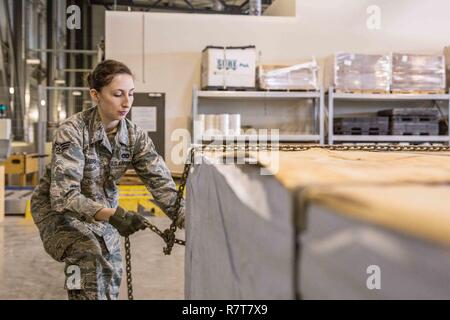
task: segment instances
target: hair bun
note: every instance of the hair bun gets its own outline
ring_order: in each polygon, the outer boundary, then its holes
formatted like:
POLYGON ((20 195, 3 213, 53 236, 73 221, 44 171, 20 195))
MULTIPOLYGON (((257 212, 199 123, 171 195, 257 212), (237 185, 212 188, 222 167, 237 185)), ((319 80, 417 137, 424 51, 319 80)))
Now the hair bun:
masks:
POLYGON ((89 72, 86 78, 88 84, 91 89, 92 87, 92 72, 89 72))

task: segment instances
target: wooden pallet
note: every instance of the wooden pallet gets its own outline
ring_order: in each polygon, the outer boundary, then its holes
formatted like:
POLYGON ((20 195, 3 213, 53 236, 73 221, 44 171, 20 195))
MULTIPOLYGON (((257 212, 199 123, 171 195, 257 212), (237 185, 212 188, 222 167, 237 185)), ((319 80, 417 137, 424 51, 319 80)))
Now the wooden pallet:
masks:
POLYGON ((335 89, 335 92, 338 93, 360 94, 446 94, 446 91, 444 89, 440 90, 380 90, 358 89, 335 89))
POLYGON ((361 89, 339 89, 335 89, 335 92, 338 93, 360 94, 389 94, 390 92, 391 91, 385 90, 379 90, 361 89))
POLYGON ((446 92, 443 88, 442 90, 392 90, 391 93, 394 94, 446 94, 446 92))
POLYGON ((209 91, 256 91, 256 87, 232 87, 214 86, 209 86, 202 88, 202 90, 209 91))
POLYGON ((260 88, 259 91, 270 92, 316 92, 319 90, 313 89, 276 89, 260 88))

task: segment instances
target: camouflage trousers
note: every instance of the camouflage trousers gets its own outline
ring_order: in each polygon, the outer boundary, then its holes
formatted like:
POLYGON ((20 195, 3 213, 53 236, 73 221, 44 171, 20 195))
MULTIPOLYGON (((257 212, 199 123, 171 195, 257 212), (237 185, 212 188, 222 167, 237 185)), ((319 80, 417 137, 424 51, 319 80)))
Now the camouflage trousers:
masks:
POLYGON ((65 262, 65 288, 68 292, 68 299, 84 300, 99 299, 103 300, 108 299, 118 299, 119 291, 122 275, 122 259, 120 249, 120 237, 116 230, 108 224, 104 234, 100 236, 93 232, 88 228, 87 224, 71 217, 59 216, 51 217, 52 221, 46 221, 45 226, 38 225, 45 249, 56 261, 65 262))

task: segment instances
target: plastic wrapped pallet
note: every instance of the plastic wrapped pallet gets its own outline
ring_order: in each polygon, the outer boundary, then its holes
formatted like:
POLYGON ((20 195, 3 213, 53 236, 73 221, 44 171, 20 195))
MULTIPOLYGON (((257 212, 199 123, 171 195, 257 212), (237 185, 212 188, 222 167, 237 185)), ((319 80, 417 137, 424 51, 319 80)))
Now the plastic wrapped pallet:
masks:
POLYGON ((392 56, 392 79, 391 90, 400 92, 421 91, 441 92, 445 90, 446 86, 445 63, 444 55, 433 55, 393 53, 392 56))
POLYGON ((229 47, 207 46, 202 53, 201 77, 202 89, 212 90, 221 89, 254 89, 256 84, 256 51, 255 46, 235 47, 229 47))
POLYGON ((268 64, 260 65, 258 70, 259 82, 259 88, 266 90, 319 90, 318 79, 318 72, 319 68, 315 59, 307 63, 292 65, 278 65, 268 64))
POLYGON ((325 74, 326 79, 325 84, 332 86, 339 91, 354 91, 363 90, 381 92, 387 92, 390 90, 391 72, 391 60, 389 55, 377 54, 359 54, 343 52, 338 52, 328 59, 325 74))

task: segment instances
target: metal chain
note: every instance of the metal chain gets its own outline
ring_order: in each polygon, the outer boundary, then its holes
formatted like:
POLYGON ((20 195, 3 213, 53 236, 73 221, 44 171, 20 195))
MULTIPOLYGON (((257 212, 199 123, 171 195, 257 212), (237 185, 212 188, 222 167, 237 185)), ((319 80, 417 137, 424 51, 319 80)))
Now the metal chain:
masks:
MULTIPOLYGON (((186 161, 183 173, 180 180, 179 187, 177 193, 177 198, 175 204, 175 213, 172 217, 172 222, 169 229, 167 229, 163 232, 150 222, 146 219, 145 223, 148 228, 155 233, 161 237, 165 242, 167 246, 162 250, 166 255, 170 255, 174 244, 185 245, 185 241, 175 238, 176 227, 177 229, 176 223, 181 206, 181 200, 182 202, 185 187, 190 168, 194 158, 194 150, 193 147, 190 151, 190 161, 186 161)), ((132 274, 131 271, 131 254, 129 237, 125 237, 125 248, 126 270, 127 282, 128 296, 128 300, 133 300, 132 274)))
POLYGON ((125 237, 125 250, 126 268, 127 286, 128 300, 133 300, 133 291, 132 282, 131 263, 131 253, 129 237, 125 237))
POLYGON ((177 198, 176 198, 174 214, 171 218, 172 218, 172 222, 169 228, 163 232, 164 237, 163 238, 166 243, 166 247, 162 249, 165 255, 170 255, 174 244, 176 243, 181 245, 185 245, 185 241, 179 240, 175 238, 175 233, 178 225, 176 225, 180 211, 187 179, 190 171, 191 166, 194 161, 194 155, 195 149, 191 147, 190 151, 188 161, 186 161, 182 175, 180 179, 179 186, 177 192, 177 198))
POLYGON ((256 151, 254 152, 263 151, 304 151, 314 149, 320 149, 340 151, 378 151, 382 152, 415 151, 423 152, 428 151, 434 152, 443 151, 450 151, 450 146, 432 146, 410 145, 391 145, 393 144, 385 145, 292 145, 288 144, 278 145, 241 145, 232 144, 230 145, 210 145, 194 148, 194 152, 203 151, 256 151))
MULTIPOLYGON (((360 151, 383 152, 399 152, 403 151, 412 152, 435 152, 450 151, 450 146, 433 146, 387 145, 288 145, 274 145, 232 144, 230 145, 205 145, 198 147, 191 148, 188 160, 185 165, 180 181, 175 204, 175 213, 172 217, 172 222, 169 228, 163 231, 159 229, 147 220, 145 223, 148 228, 159 236, 165 241, 166 245, 163 249, 164 254, 170 255, 174 244, 185 245, 185 240, 175 239, 175 233, 177 228, 176 223, 179 213, 187 180, 191 167, 194 162, 194 157, 196 152, 215 152, 219 151, 223 152, 252 151, 283 151, 287 152, 294 151, 305 151, 313 149, 321 149, 337 151, 360 151)), ((126 265, 128 296, 128 300, 133 300, 133 294, 131 270, 131 255, 129 237, 125 238, 126 265)))
POLYGON ((171 216, 172 222, 169 228, 163 231, 159 229, 147 220, 146 223, 147 227, 158 235, 165 241, 166 245, 162 250, 166 255, 170 255, 174 244, 185 245, 185 240, 175 239, 175 233, 177 228, 176 223, 181 208, 181 204, 187 180, 191 166, 194 162, 195 153, 200 152, 231 152, 243 151, 248 152, 252 151, 256 152, 263 151, 282 151, 286 152, 295 151, 305 151, 313 149, 321 149, 337 151, 361 151, 384 152, 396 152, 407 151, 422 152, 426 151, 430 152, 450 151, 450 146, 437 146, 395 145, 391 144, 385 145, 302 145, 290 144, 276 145, 270 144, 266 145, 254 144, 226 144, 224 145, 204 145, 190 149, 189 154, 188 161, 186 161, 177 192, 177 196, 174 208, 175 215, 171 216))

